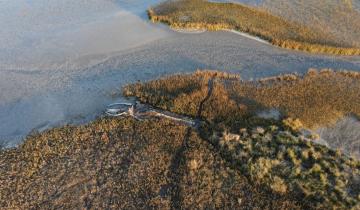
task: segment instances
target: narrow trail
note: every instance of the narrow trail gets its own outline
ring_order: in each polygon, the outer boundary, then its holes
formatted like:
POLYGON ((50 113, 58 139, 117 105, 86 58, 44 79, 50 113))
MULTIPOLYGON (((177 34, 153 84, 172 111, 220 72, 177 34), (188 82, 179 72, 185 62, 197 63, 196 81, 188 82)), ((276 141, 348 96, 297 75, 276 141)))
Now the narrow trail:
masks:
MULTIPOLYGON (((189 146, 188 144, 192 133, 193 127, 188 127, 181 146, 176 152, 172 160, 169 171, 170 171, 171 189, 171 209, 181 209, 182 200, 181 190, 180 185, 182 176, 185 171, 186 165, 186 161, 185 154, 189 146)), ((211 96, 213 91, 213 86, 216 75, 208 81, 208 91, 207 95, 201 102, 198 109, 197 114, 197 119, 195 123, 195 126, 197 129, 201 121, 201 113, 202 115, 204 105, 211 96)))
POLYGON ((215 74, 208 82, 208 92, 206 97, 201 101, 198 109, 196 118, 201 119, 201 115, 203 110, 203 107, 206 101, 210 98, 213 91, 214 80, 216 76, 215 74))

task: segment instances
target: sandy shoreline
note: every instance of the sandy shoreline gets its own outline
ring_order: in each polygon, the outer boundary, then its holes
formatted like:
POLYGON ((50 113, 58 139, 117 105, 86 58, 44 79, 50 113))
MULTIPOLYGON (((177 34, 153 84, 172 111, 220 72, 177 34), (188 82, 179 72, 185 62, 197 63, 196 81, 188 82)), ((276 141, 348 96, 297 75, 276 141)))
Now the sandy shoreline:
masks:
MULTIPOLYGON (((251 35, 247 33, 245 33, 232 29, 224 29, 220 31, 223 31, 236 34, 242 36, 246 38, 251 39, 264 44, 272 44, 267 41, 256 36, 251 35)), ((179 33, 190 34, 199 34, 207 32, 207 30, 205 29, 194 29, 188 28, 190 29, 184 28, 171 28, 170 26, 170 29, 174 31, 179 33)))
POLYGON ((269 42, 265 40, 255 36, 253 36, 249 34, 245 33, 235 30, 223 30, 229 32, 245 37, 256 41, 264 44, 270 44, 269 42))

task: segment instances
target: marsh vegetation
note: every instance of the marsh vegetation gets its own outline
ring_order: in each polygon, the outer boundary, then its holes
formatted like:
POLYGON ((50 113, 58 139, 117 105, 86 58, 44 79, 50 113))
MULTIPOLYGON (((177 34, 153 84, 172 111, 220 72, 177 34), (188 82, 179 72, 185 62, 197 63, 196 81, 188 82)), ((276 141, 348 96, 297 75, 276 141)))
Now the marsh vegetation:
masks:
MULTIPOLYGON (((240 80, 240 76, 211 71, 199 71, 193 74, 172 76, 142 84, 129 85, 125 89, 125 94, 137 96, 143 103, 149 103, 161 108, 180 114, 196 117, 196 108, 206 96, 209 88, 209 79, 213 78, 213 84, 212 93, 208 100, 204 103, 201 118, 211 123, 219 123, 231 128, 233 132, 243 127, 249 127, 259 123, 264 125, 277 124, 279 120, 286 126, 298 131, 309 130, 315 130, 325 127, 330 127, 343 118, 350 116, 357 118, 360 114, 359 106, 360 102, 360 74, 352 71, 333 71, 329 69, 318 70, 310 69, 307 74, 303 75, 292 74, 260 79, 256 81, 246 81, 240 80), (269 119, 258 118, 258 113, 270 111, 274 110, 280 115, 269 119)), ((357 155, 360 146, 356 135, 345 135, 350 138, 341 138, 341 144, 331 141, 332 148, 339 149, 348 154, 357 155)), ((315 140, 320 136, 314 135, 315 140)))
POLYGON ((157 118, 141 121, 137 121, 131 118, 99 119, 85 126, 68 126, 49 130, 40 134, 29 136, 25 142, 17 148, 0 151, 0 209, 52 209, 56 208, 73 209, 144 209, 213 208, 241 209, 258 208, 299 209, 305 205, 290 196, 274 194, 258 185, 252 184, 245 176, 223 159, 213 146, 201 138, 195 130, 171 121, 157 118))
MULTIPOLYGON (((124 88, 124 95, 135 96, 141 101, 162 109, 200 119, 200 126, 196 128, 189 127, 184 124, 159 117, 149 117, 139 121, 132 118, 100 118, 88 125, 54 128, 41 133, 33 133, 19 147, 0 151, 0 208, 5 209, 57 208, 144 209, 214 208, 237 209, 355 209, 360 207, 360 162, 340 152, 315 143, 311 136, 306 136, 298 131, 305 125, 316 125, 311 123, 307 124, 294 109, 274 106, 281 111, 281 118, 262 118, 257 114, 259 110, 266 110, 273 105, 259 102, 265 96, 254 94, 272 86, 279 87, 281 91, 293 94, 293 86, 305 88, 306 96, 319 96, 313 91, 321 89, 322 79, 340 83, 348 80, 357 87, 359 75, 351 72, 333 72, 328 70, 317 72, 313 70, 306 76, 287 75, 251 82, 241 80, 240 75, 209 71, 199 71, 193 74, 176 75, 148 82, 129 85, 124 88), (255 90, 255 93, 249 92, 247 88, 255 90)), ((348 112, 357 113, 355 108, 344 109, 340 106, 333 106, 344 114, 348 112)), ((353 92, 345 96, 357 99, 353 92)), ((338 90, 330 94, 346 94, 338 90)), ((312 107, 304 102, 304 106, 312 107)))
POLYGON ((360 55, 360 50, 357 46, 346 44, 329 33, 326 33, 321 30, 301 24, 297 22, 288 20, 272 14, 267 11, 239 4, 231 3, 216 3, 203 0, 177 0, 165 2, 148 10, 149 17, 152 21, 165 23, 174 28, 205 29, 210 30, 235 30, 248 33, 268 41, 277 46, 289 49, 298 50, 314 53, 318 53, 338 55, 360 55))
POLYGON ((338 146, 338 150, 317 144, 317 138, 314 134, 305 135, 300 131, 305 128, 328 125, 349 114, 359 115, 358 105, 360 97, 359 74, 354 72, 346 71, 335 72, 329 69, 319 70, 311 69, 305 76, 287 75, 270 78, 265 78, 258 81, 241 81, 239 75, 235 75, 212 71, 199 71, 194 74, 172 76, 147 83, 131 85, 125 88, 126 94, 136 96, 143 101, 165 109, 194 117, 198 116, 206 122, 200 130, 200 136, 215 147, 222 157, 251 181, 275 193, 282 195, 289 195, 293 198, 299 199, 304 205, 311 208, 330 209, 336 208, 345 209, 359 207, 360 162, 341 153, 341 144, 347 146, 350 142, 355 148, 359 148, 358 139, 345 139, 338 146), (255 114, 260 110, 268 110, 275 108, 281 111, 281 119, 264 119, 255 114), (203 109, 200 116, 194 108, 199 106, 203 109))
POLYGON ((330 124, 347 115, 353 114, 359 117, 360 111, 358 104, 360 104, 360 73, 349 71, 334 71, 330 69, 310 69, 306 75, 289 74, 261 79, 254 81, 244 81, 240 79, 240 75, 223 73, 214 71, 198 71, 193 74, 178 75, 172 76, 142 84, 136 84, 125 87, 124 95, 135 95, 143 102, 152 104, 164 109, 181 114, 196 116, 196 110, 202 99, 206 96, 209 85, 209 79, 214 78, 213 93, 204 108, 202 118, 211 121, 225 117, 228 118, 228 114, 243 116, 252 115, 260 110, 278 109, 284 117, 291 118, 298 121, 303 125, 299 127, 314 128, 330 124))
POLYGON ((346 46, 360 46, 360 39, 359 35, 360 31, 360 2, 356 0, 329 0, 325 1, 317 0, 301 0, 296 2, 289 0, 264 0, 260 7, 289 21, 301 23, 315 30, 320 30, 327 34, 331 34, 340 43, 346 46))

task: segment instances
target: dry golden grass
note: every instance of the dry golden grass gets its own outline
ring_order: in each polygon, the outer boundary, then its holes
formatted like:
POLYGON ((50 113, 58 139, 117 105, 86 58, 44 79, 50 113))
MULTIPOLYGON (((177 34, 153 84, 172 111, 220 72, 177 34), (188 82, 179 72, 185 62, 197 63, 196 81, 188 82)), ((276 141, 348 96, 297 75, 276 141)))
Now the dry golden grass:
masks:
POLYGON ((181 114, 185 114, 194 117, 196 117, 199 105, 206 96, 208 92, 209 80, 214 77, 230 80, 239 80, 239 76, 222 72, 210 71, 198 71, 193 74, 177 75, 166 77, 158 80, 150 81, 149 83, 128 85, 129 86, 124 87, 124 96, 131 96, 135 95, 142 102, 151 104, 157 107, 181 114))
POLYGON ((360 19, 359 2, 356 0, 328 0, 324 1, 318 0, 300 0, 295 2, 292 0, 264 0, 261 6, 271 13, 280 16, 289 21, 294 21, 300 23, 309 27, 313 30, 322 31, 327 34, 331 34, 334 40, 336 40, 344 46, 360 47, 360 19))
POLYGON ((360 116, 360 73, 348 71, 339 71, 337 72, 327 69, 320 70, 310 69, 306 75, 300 76, 291 74, 268 78, 261 79, 258 81, 241 81, 232 74, 231 77, 221 77, 219 72, 198 71, 195 75, 176 76, 172 76, 145 84, 131 85, 124 90, 132 90, 130 95, 138 96, 141 101, 181 114, 189 115, 195 117, 197 113, 197 109, 203 98, 205 98, 209 89, 208 84, 209 79, 215 75, 213 93, 204 105, 204 109, 201 117, 209 121, 224 121, 224 119, 235 121, 260 110, 267 110, 273 108, 277 109, 283 114, 285 118, 290 118, 301 123, 303 127, 312 129, 322 126, 330 125, 346 115, 351 115, 360 116), (178 90, 170 88, 180 88, 178 90))
MULTIPOLYGON (((169 77, 142 85, 138 83, 138 89, 133 92, 133 96, 141 95, 146 101, 168 100, 170 96, 156 94, 164 92, 168 85, 177 84, 177 80, 188 80, 191 85, 186 94, 173 98, 166 102, 158 102, 172 105, 166 110, 177 110, 183 114, 197 116, 186 107, 198 106, 202 104, 203 108, 200 117, 208 122, 200 127, 200 136, 212 144, 220 153, 222 158, 244 175, 254 184, 277 195, 290 197, 301 203, 301 208, 318 209, 346 209, 357 208, 360 201, 359 193, 360 162, 324 146, 313 143, 311 137, 305 137, 297 131, 304 126, 301 120, 312 125, 320 123, 327 123, 345 113, 357 113, 359 99, 360 81, 360 74, 353 72, 333 72, 329 70, 323 70, 319 72, 311 70, 308 74, 302 77, 294 75, 287 75, 264 79, 260 81, 250 82, 241 81, 236 77, 229 78, 223 77, 217 77, 217 72, 201 72, 191 75, 169 77), (257 111, 271 108, 277 108, 287 115, 283 120, 266 120, 255 116, 257 111), (332 102, 333 107, 325 105, 337 98, 339 102, 332 102), (159 90, 154 90, 151 84, 159 84, 159 90), (173 103, 180 99, 187 102, 181 103, 173 103), (313 117, 311 113, 317 111, 321 112, 313 117), (212 89, 206 80, 212 81, 212 89), (346 92, 349 87, 356 90, 346 92), (201 81, 195 86, 196 81, 201 81), (288 118, 295 115, 294 119, 288 118)), ((211 187, 203 183, 217 183, 222 173, 213 178, 211 171, 201 171, 204 161, 211 161, 211 158, 205 159, 202 152, 195 152, 190 158, 186 165, 190 170, 190 175, 207 174, 196 180, 188 179, 185 183, 196 186, 211 187), (205 177, 212 177, 204 180, 205 177)), ((127 90, 134 89, 128 85, 127 90)))
POLYGON ((262 80, 258 82, 250 82, 232 83, 229 90, 233 96, 240 98, 250 98, 263 106, 269 108, 276 108, 282 111, 285 115, 294 119, 299 119, 304 126, 310 128, 315 128, 319 126, 329 125, 346 115, 353 114, 360 117, 360 74, 355 72, 336 72, 329 70, 316 71, 311 69, 305 76, 288 75, 262 80))
POLYGON ((174 1, 168 1, 148 10, 149 18, 155 22, 162 22, 167 24, 174 28, 185 28, 198 29, 217 30, 232 29, 248 33, 266 40, 277 46, 289 49, 298 50, 314 53, 319 53, 337 55, 360 55, 360 49, 353 46, 344 46, 342 42, 335 39, 329 34, 324 33, 320 30, 315 30, 300 24, 294 22, 290 22, 269 13, 265 11, 245 6, 240 4, 226 3, 213 3, 202 0, 178 0, 174 1))
POLYGON ((299 209, 308 207, 290 196, 284 196, 265 190, 260 186, 252 185, 246 177, 240 174, 238 170, 229 168, 227 164, 210 144, 200 138, 191 128, 168 121, 154 118, 140 122, 132 119, 100 119, 88 125, 73 127, 68 126, 49 130, 43 133, 30 136, 19 148, 0 151, 0 209, 180 209, 202 209, 207 208, 246 209, 250 207, 260 209, 299 209))
POLYGON ((182 165, 183 175, 180 182, 183 202, 182 209, 256 209, 260 208, 265 209, 296 209, 311 208, 311 205, 304 204, 300 198, 296 198, 291 194, 286 195, 267 189, 260 184, 251 181, 238 170, 238 168, 234 167, 220 155, 218 151, 207 142, 199 138, 191 138, 189 142, 189 148, 184 154, 184 161, 182 165))
POLYGON ((186 127, 161 120, 147 121, 140 123, 130 119, 100 119, 86 126, 56 128, 42 133, 29 136, 24 143, 15 149, 0 151, 0 209, 118 209, 145 208, 156 208, 169 209, 171 197, 168 193, 160 198, 159 193, 162 186, 172 184, 168 177, 172 156, 181 145, 186 132, 186 127))
MULTIPOLYGON (((243 93, 251 93, 247 88, 260 89, 277 85, 291 93, 293 86, 301 86, 302 81, 311 87, 305 96, 319 96, 312 91, 320 88, 325 80, 336 82, 351 81, 351 87, 357 87, 359 74, 351 72, 334 73, 329 71, 318 73, 311 71, 307 76, 301 77, 291 75, 268 79, 261 82, 241 82, 238 76, 209 71, 200 72, 190 75, 179 75, 143 84, 131 85, 124 89, 127 94, 141 97, 140 99, 169 110, 175 110, 184 114, 198 116, 201 107, 200 117, 209 121, 197 130, 171 121, 154 117, 143 121, 137 121, 131 118, 102 118, 84 126, 68 126, 52 129, 42 133, 29 136, 19 148, 0 150, 0 209, 185 209, 223 208, 230 209, 356 209, 360 201, 360 162, 320 145, 306 141, 296 132, 287 129, 281 121, 270 121, 266 123, 251 117, 252 111, 265 106, 240 97, 243 93), (240 83, 244 85, 241 95, 237 90, 240 83), (239 129, 242 122, 248 128, 239 129), (179 99, 184 99, 187 103, 182 103, 179 99)), ((298 125, 296 121, 288 121, 290 127, 298 125)), ((340 100, 355 96, 351 93, 340 100)), ((340 101, 337 108, 341 108, 340 101)))
POLYGON ((296 135, 271 126, 255 130, 243 130, 236 134, 226 132, 215 134, 211 141, 228 161, 245 174, 254 182, 259 183, 264 187, 283 195, 290 195, 294 197, 303 197, 302 202, 308 204, 311 209, 349 209, 359 207, 360 198, 358 196, 360 192, 358 186, 360 183, 360 162, 355 160, 349 159, 332 151, 325 147, 304 141, 296 135))

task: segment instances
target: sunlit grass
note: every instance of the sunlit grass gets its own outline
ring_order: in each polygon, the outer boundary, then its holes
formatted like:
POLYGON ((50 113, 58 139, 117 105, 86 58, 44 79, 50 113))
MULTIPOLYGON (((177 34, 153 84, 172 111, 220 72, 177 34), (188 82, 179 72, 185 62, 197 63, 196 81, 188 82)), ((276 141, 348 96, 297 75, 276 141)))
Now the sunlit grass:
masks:
MULTIPOLYGON (((229 113, 231 113, 230 118, 238 119, 236 118, 247 116, 260 110, 266 110, 274 108, 280 111, 284 117, 299 121, 303 128, 315 128, 332 124, 346 115, 353 114, 360 117, 360 74, 356 72, 346 71, 336 72, 328 69, 320 70, 311 69, 306 75, 302 76, 292 74, 275 77, 261 79, 257 81, 241 81, 233 75, 231 79, 227 79, 223 77, 215 76, 213 94, 205 104, 203 113, 201 117, 210 121, 221 120, 225 118, 229 120, 229 113)), ((192 116, 196 116, 196 108, 207 94, 209 78, 217 73, 208 71, 202 72, 200 71, 193 75, 178 76, 172 76, 144 84, 132 85, 125 88, 130 94, 137 96, 141 100, 178 113, 192 116)))
MULTIPOLYGON (((348 71, 336 72, 329 70, 311 70, 305 76, 291 75, 285 75, 254 81, 241 81, 239 75, 216 76, 221 72, 199 71, 192 75, 182 75, 171 76, 144 84, 130 85, 125 88, 126 92, 133 96, 138 96, 141 100, 158 102, 151 105, 157 106, 186 115, 196 116, 196 112, 191 107, 197 107, 207 95, 209 90, 209 80, 214 81, 211 94, 204 103, 200 117, 206 121, 200 129, 200 135, 214 146, 229 163, 247 177, 255 184, 271 191, 275 194, 289 195, 311 209, 350 209, 360 202, 359 194, 360 162, 339 152, 315 143, 311 135, 306 136, 299 132, 302 128, 330 124, 348 113, 359 114, 358 106, 360 98, 360 74, 348 71), (282 113, 282 119, 264 119, 257 117, 256 112, 267 109, 278 108, 282 113), (186 93, 180 94, 174 89, 167 91, 172 85, 181 87, 186 93), (186 80, 188 89, 182 85, 186 80), (184 103, 176 102, 180 100, 184 103)), ((199 163, 192 163, 191 168, 197 168, 199 163)))
POLYGON ((237 209, 245 205, 250 205, 255 208, 261 208, 270 209, 273 205, 280 209, 296 209, 307 208, 306 204, 297 203, 294 197, 275 194, 251 182, 235 168, 230 168, 227 163, 219 154, 210 143, 201 139, 196 131, 183 125, 163 119, 154 118, 142 121, 138 121, 131 118, 97 119, 88 125, 78 126, 66 126, 31 135, 17 148, 0 151, 0 209, 79 209, 83 208, 106 209, 171 209, 175 207, 187 209, 204 209, 210 206, 216 208, 237 209))
POLYGON ((211 140, 231 163, 250 178, 254 182, 259 183, 277 193, 284 194, 290 194, 293 196, 303 196, 303 202, 311 203, 313 208, 326 209, 338 208, 343 209, 350 208, 357 205, 360 200, 357 196, 360 192, 357 187, 360 183, 358 179, 360 176, 360 164, 358 161, 345 158, 341 155, 323 146, 318 145, 305 141, 289 132, 270 126, 265 129, 261 128, 261 133, 256 130, 243 129, 237 134, 225 132, 217 134, 211 140))
POLYGON ((264 11, 239 4, 227 3, 213 3, 202 0, 178 0, 174 1, 168 1, 148 10, 149 18, 155 22, 162 22, 167 24, 174 28, 206 29, 216 31, 216 30, 233 29, 239 31, 248 33, 266 40, 277 46, 289 49, 298 50, 314 53, 320 53, 338 55, 360 55, 360 49, 350 46, 344 46, 340 41, 338 42, 331 37, 331 35, 294 22, 290 22, 264 11))
MULTIPOLYGON (((358 104, 358 94, 341 92, 342 82, 357 90, 360 77, 358 73, 350 72, 334 72, 327 70, 320 72, 313 70, 304 76, 288 75, 251 82, 241 81, 239 76, 213 71, 199 71, 193 74, 171 76, 158 80, 130 85, 123 89, 127 96, 137 96, 141 101, 171 111, 200 118, 204 121, 196 128, 188 127, 179 123, 153 116, 141 121, 130 118, 101 118, 86 125, 61 127, 30 135, 18 148, 0 150, 0 206, 6 209, 52 209, 56 208, 75 209, 82 207, 126 209, 133 208, 166 209, 216 208, 237 209, 248 207, 259 209, 349 209, 359 207, 360 162, 341 153, 317 144, 297 131, 304 123, 301 118, 293 119, 288 117, 303 113, 295 104, 297 100, 288 95, 292 94, 301 97, 318 97, 317 102, 300 102, 304 107, 314 110, 326 100, 338 98, 339 102, 332 102, 335 110, 345 113, 349 111, 356 113, 355 106, 347 104, 341 106, 342 102, 358 104), (276 101, 271 105, 281 110, 284 116, 280 119, 264 119, 255 115, 258 109, 267 109, 269 97, 276 101), (281 98, 265 94, 272 87, 277 87, 281 98), (287 108, 274 106, 280 102, 285 104, 287 108), (329 94, 322 96, 324 89, 330 90, 329 94), (296 87, 305 89, 298 94, 296 87)), ((333 112, 323 114, 330 119, 333 112)))

